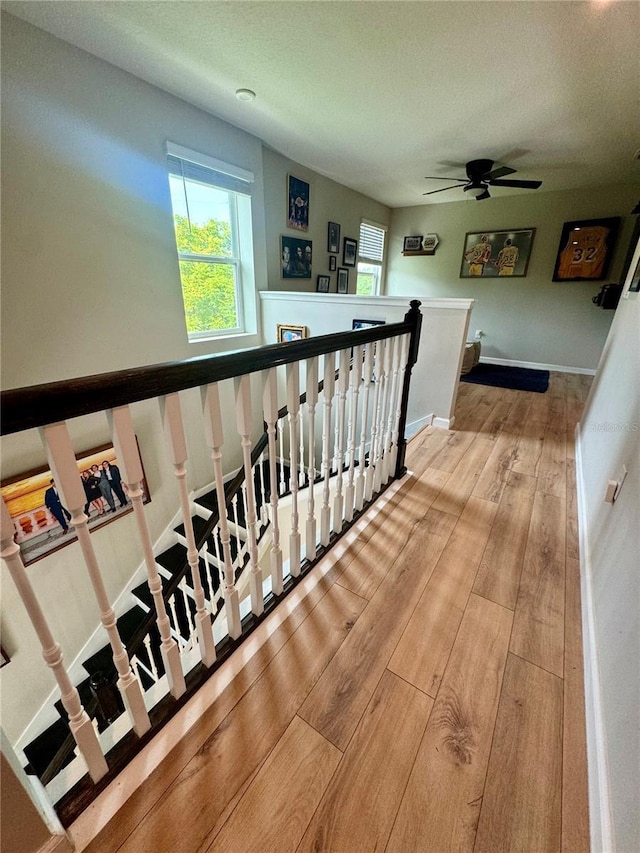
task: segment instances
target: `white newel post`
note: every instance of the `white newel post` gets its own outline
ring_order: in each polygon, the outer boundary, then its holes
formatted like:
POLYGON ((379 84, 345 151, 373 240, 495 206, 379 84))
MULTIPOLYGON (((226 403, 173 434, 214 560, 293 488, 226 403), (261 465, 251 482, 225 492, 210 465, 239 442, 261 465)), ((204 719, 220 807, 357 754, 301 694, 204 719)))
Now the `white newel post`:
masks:
POLYGON ((214 472, 215 484, 219 513, 219 524, 220 536, 223 552, 224 577, 223 592, 229 635, 234 639, 238 638, 242 631, 239 604, 239 598, 235 583, 233 564, 230 547, 230 533, 227 518, 221 448, 224 442, 218 383, 213 383, 202 389, 206 439, 210 449, 214 472))
MULTIPOLYGON (((187 558, 191 573, 196 608, 195 627, 202 661, 208 668, 216 660, 216 653, 211 620, 205 606, 205 598, 199 568, 199 557, 196 544, 186 478, 186 462, 188 457, 179 394, 173 393, 160 399, 161 413, 179 494, 187 544, 187 558)), ((186 601, 187 615, 191 613, 186 601)))
POLYGON ((272 527, 272 545, 270 553, 270 562, 273 592, 279 596, 283 590, 283 579, 282 552, 280 544, 278 509, 279 496, 278 491, 276 444, 276 436, 278 417, 277 392, 277 371, 275 367, 263 372, 263 406, 264 418, 267 425, 269 469, 271 523, 272 527))
POLYGON ((338 375, 337 391, 338 405, 336 427, 336 492, 334 497, 333 524, 332 528, 334 532, 338 533, 342 530, 344 501, 343 492, 345 431, 346 401, 349 384, 350 366, 350 349, 340 351, 339 377, 338 375))
POLYGON ((354 512, 355 492, 354 476, 355 472, 356 439, 360 385, 362 376, 362 345, 354 347, 353 365, 351 370, 350 383, 351 396, 350 401, 350 410, 348 444, 349 465, 347 486, 345 490, 345 517, 348 522, 352 521, 354 512))
POLYGON ((331 352, 324 355, 324 366, 323 389, 324 400, 322 446, 323 500, 321 510, 321 544, 326 547, 330 542, 331 524, 330 491, 331 459, 331 414, 335 385, 335 354, 331 352))
POLYGON ((360 443, 356 484, 356 491, 355 504, 357 510, 362 510, 364 502, 365 486, 366 446, 369 402, 373 371, 373 357, 375 344, 369 343, 364 346, 363 379, 363 404, 362 409, 360 443))
POLYGON ((316 557, 316 527, 314 487, 316 474, 315 461, 315 413, 318 400, 318 359, 314 357, 308 359, 306 365, 306 396, 308 408, 308 512, 306 524, 305 553, 306 558, 309 562, 316 557))
POLYGON ((63 503, 72 515, 71 521, 77 534, 85 563, 98 605, 100 619, 106 631, 113 654, 113 659, 118 675, 117 685, 136 734, 141 737, 151 726, 144 702, 141 687, 131 668, 129 659, 118 632, 115 614, 109 602, 92 542, 84 509, 87 499, 78 468, 71 440, 66 423, 61 422, 41 428, 40 432, 46 450, 50 468, 63 503))
POLYGON ((264 611, 263 582, 262 570, 258 564, 258 556, 257 533, 258 526, 255 493, 254 473, 251 460, 252 443, 250 437, 252 426, 251 385, 249 373, 235 378, 236 408, 236 417, 238 433, 241 437, 246 494, 245 517, 249 541, 250 589, 252 612, 259 617, 264 611))
POLYGON ((135 515, 148 578, 148 586, 153 598, 156 611, 157 624, 161 638, 161 654, 165 669, 170 692, 176 699, 186 691, 185 681, 178 647, 171 635, 170 623, 162 593, 162 585, 155 561, 152 542, 147 523, 143 503, 143 492, 142 487, 143 473, 129 406, 122 406, 113 409, 108 413, 116 454, 122 467, 135 515))
POLYGON ((94 782, 99 781, 108 771, 108 766, 104 757, 96 731, 81 703, 78 691, 72 683, 63 664, 63 657, 59 645, 55 642, 34 591, 25 571, 19 547, 14 541, 15 530, 4 500, 0 500, 1 507, 0 530, 0 556, 4 559, 42 647, 43 658, 52 671, 61 692, 61 701, 69 717, 70 730, 87 765, 90 776, 94 782))
POLYGON ((290 474, 291 506, 290 559, 290 573, 294 578, 300 575, 301 552, 298 506, 298 475, 299 465, 298 461, 299 445, 298 433, 300 416, 299 362, 286 364, 287 406, 288 410, 289 430, 290 474))

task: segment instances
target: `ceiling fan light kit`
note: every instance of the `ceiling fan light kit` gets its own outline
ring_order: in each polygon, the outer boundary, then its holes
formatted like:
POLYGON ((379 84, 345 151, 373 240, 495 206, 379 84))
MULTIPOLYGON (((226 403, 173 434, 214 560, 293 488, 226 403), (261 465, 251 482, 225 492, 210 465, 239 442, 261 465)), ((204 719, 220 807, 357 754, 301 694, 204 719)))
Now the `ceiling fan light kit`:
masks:
POLYGON ((503 180, 504 176, 514 174, 516 170, 507 166, 500 166, 494 169, 494 161, 489 159, 476 159, 468 162, 465 168, 468 178, 448 178, 429 176, 425 179, 432 180, 452 180, 458 182, 458 186, 453 185, 422 194, 429 195, 460 187, 459 184, 464 184, 462 188, 467 197, 482 200, 490 198, 489 187, 498 186, 526 189, 538 189, 541 185, 542 181, 518 180, 503 180))

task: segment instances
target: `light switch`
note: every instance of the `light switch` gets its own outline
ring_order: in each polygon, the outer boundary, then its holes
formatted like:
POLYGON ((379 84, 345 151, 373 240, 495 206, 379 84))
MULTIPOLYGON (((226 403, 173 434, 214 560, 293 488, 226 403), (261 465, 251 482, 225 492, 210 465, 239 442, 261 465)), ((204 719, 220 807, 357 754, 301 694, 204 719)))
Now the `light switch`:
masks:
POLYGON ((615 499, 616 491, 618 487, 618 481, 614 480, 608 480, 604 500, 609 503, 613 504, 615 499))

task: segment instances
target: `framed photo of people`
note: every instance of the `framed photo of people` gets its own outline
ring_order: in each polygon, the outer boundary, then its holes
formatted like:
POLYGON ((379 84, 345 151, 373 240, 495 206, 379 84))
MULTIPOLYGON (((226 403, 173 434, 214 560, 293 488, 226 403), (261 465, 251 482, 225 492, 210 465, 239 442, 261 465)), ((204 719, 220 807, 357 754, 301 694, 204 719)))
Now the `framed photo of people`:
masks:
POLYGON ((287 227, 302 231, 308 231, 309 225, 309 212, 310 188, 308 183, 289 174, 288 179, 288 210, 287 227))
POLYGON ((563 225, 552 281, 564 281, 601 280, 607 277, 620 221, 619 216, 610 218, 567 222, 563 225))
POLYGON ((488 277, 526 277, 535 232, 535 228, 494 231, 468 232, 465 236, 460 273, 461 278, 488 277))
POLYGON ((287 279, 295 278, 302 279, 311 279, 312 253, 312 241, 298 238, 281 235, 281 268, 282 278, 287 279))
MULTIPOLYGON (((71 515, 48 467, 39 467, 2 481, 0 491, 7 507, 15 529, 14 541, 19 545, 23 561, 26 566, 77 540, 75 529, 71 521, 71 515)), ((105 444, 83 452, 76 457, 79 477, 82 481, 86 502, 83 508, 90 530, 97 529, 132 511, 127 486, 123 479, 113 444, 105 444)), ((150 496, 145 476, 142 477, 143 503, 149 503, 150 496)))

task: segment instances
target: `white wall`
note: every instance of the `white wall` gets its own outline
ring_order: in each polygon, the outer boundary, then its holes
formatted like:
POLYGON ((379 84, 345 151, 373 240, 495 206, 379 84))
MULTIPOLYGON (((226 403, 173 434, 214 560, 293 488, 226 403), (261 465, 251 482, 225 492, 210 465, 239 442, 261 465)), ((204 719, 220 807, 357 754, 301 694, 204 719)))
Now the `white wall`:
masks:
MULTIPOLYGON (((426 415, 432 415, 443 420, 442 427, 452 419, 458 385, 460 362, 472 305, 470 300, 453 300, 425 299, 421 307, 423 320, 418 360, 413 370, 407 424, 423 425, 426 415)), ((311 337, 351 329, 353 319, 380 319, 389 322, 401 322, 409 308, 409 299, 329 294, 296 294, 268 291, 260 294, 262 307, 262 318, 266 344, 276 342, 277 323, 287 323, 306 326, 311 337)))
MULTIPOLYGON (((640 484, 640 293, 633 293, 619 302, 578 431, 577 457, 581 531, 581 568, 582 572, 589 749, 590 801, 594 851, 634 853, 640 849, 640 484), (608 479, 617 480, 623 464, 629 472, 615 504, 603 502, 608 479)), ((631 266, 632 270, 640 258, 640 243, 631 266)))
POLYGON ((590 301, 603 282, 551 282, 563 222, 614 216, 626 216, 607 281, 617 281, 633 227, 633 217, 628 215, 640 196, 640 185, 607 187, 557 192, 534 191, 513 196, 496 197, 480 202, 469 200, 396 209, 392 213, 386 294, 470 297, 475 300, 471 332, 483 329, 482 352, 484 357, 595 370, 611 321, 612 312, 597 308, 590 301), (532 227, 536 229, 527 276, 515 278, 463 279, 459 277, 465 234, 469 232, 532 227), (441 241, 434 256, 403 257, 402 250, 404 235, 437 233, 441 241))

